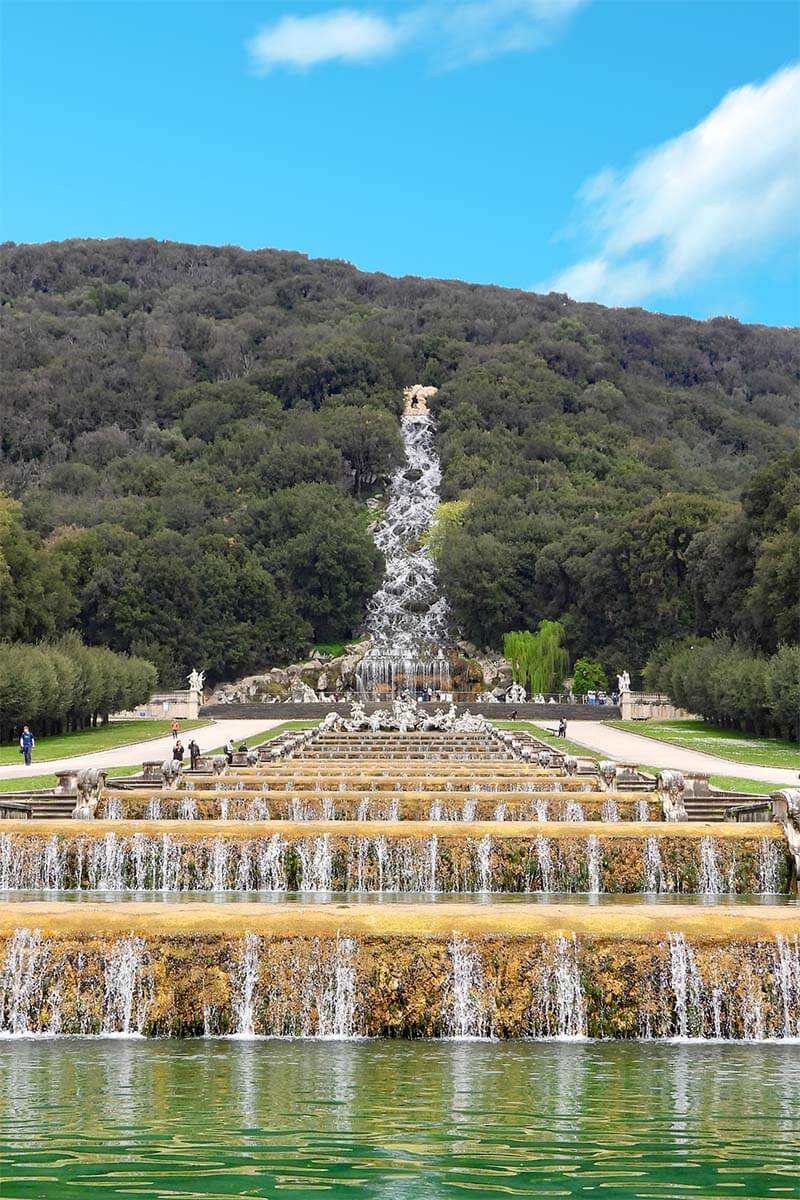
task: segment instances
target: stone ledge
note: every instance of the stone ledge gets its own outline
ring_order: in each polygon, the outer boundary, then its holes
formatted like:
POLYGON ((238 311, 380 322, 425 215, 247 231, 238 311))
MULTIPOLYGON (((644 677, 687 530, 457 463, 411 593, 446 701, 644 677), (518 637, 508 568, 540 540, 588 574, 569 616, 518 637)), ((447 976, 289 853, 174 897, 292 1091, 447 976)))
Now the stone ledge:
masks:
MULTIPOLYGON (((498 704, 460 703, 455 706, 458 714, 467 713, 484 716, 493 720, 510 720, 512 711, 516 712, 516 719, 541 721, 578 720, 604 721, 621 719, 620 706, 541 704, 498 704)), ((209 704, 200 709, 199 718, 237 720, 321 720, 332 710, 345 717, 350 716, 351 704, 330 702, 296 703, 287 702, 272 704, 247 703, 241 704, 209 704)), ((444 703, 420 704, 420 710, 433 714, 436 710, 449 707, 444 703)), ((368 715, 375 711, 390 709, 390 704, 369 703, 364 706, 368 715)))

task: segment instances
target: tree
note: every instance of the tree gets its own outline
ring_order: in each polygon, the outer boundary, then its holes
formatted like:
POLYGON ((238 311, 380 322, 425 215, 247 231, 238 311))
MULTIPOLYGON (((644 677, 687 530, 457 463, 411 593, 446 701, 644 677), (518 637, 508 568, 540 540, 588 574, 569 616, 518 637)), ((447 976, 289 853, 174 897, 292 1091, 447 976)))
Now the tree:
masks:
POLYGON ((586 695, 589 691, 608 690, 608 678, 606 672, 601 663, 582 656, 574 664, 573 671, 572 690, 577 695, 586 695))
POLYGON ((331 420, 331 440, 341 451, 353 474, 353 491, 359 496, 365 488, 391 472, 403 460, 403 448, 396 420, 388 411, 366 406, 337 408, 331 420))
POLYGON ((772 657, 755 654, 746 646, 721 636, 713 639, 698 639, 666 647, 648 663, 646 677, 649 684, 669 694, 677 704, 719 725, 800 740, 800 645, 782 646, 772 657))
POLYGON ((546 694, 559 691, 568 667, 568 655, 564 646, 565 630, 561 622, 545 620, 540 623, 535 634, 525 631, 511 632, 504 637, 504 654, 511 664, 514 681, 525 685, 530 694, 546 694))

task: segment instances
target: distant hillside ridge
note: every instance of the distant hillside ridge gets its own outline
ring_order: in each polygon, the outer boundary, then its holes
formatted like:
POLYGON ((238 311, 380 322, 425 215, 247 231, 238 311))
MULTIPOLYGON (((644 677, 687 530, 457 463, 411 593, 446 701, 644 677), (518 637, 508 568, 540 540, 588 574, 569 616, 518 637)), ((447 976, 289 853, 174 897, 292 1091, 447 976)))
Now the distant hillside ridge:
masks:
POLYGON ((76 627, 86 639, 155 660, 163 684, 176 684, 193 665, 205 667, 212 682, 301 657, 313 644, 346 640, 357 632, 381 572, 365 505, 402 459, 397 424, 403 387, 416 382, 434 386, 445 503, 434 538, 441 578, 461 633, 477 644, 499 646, 503 632, 558 618, 565 623, 571 657, 598 657, 609 670, 640 670, 656 646, 680 637, 724 633, 766 652, 796 637, 797 447, 800 341, 796 330, 747 325, 728 318, 698 321, 482 285, 363 273, 346 263, 286 252, 115 239, 1 247, 0 348, 0 489, 0 637, 30 641, 76 627))

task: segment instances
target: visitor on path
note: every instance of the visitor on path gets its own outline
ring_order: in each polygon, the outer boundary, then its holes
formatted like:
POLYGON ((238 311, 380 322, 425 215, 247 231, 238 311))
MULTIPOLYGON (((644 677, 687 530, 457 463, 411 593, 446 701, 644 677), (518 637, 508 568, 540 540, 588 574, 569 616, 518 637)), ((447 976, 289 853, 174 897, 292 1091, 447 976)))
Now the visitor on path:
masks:
POLYGON ((228 765, 232 765, 234 750, 234 743, 232 738, 230 738, 224 748, 224 753, 227 759, 228 765))
POLYGON ((180 724, 177 719, 173 719, 171 724, 171 728, 173 740, 177 740, 179 735, 180 729, 180 724))
POLYGON ((27 724, 25 725, 19 740, 20 751, 24 758, 24 762, 26 766, 30 766, 32 761, 32 752, 35 745, 35 739, 27 724))
POLYGON ((558 738, 566 738, 567 728, 567 723, 566 719, 562 717, 559 722, 558 731, 558 738))
POLYGON ((184 755, 184 748, 179 739, 175 743, 173 750, 173 760, 179 763, 182 763, 184 755))
POLYGON ((200 755, 200 748, 193 737, 188 747, 190 758, 191 770, 194 771, 197 769, 197 765, 200 755))

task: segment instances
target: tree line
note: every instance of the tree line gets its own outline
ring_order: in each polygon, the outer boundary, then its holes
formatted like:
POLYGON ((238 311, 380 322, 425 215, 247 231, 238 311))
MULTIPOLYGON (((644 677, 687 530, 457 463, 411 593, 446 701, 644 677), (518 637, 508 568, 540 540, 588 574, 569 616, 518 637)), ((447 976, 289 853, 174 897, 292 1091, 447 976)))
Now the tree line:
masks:
POLYGON ((51 643, 26 644, 15 642, 0 642, 0 741, 5 741, 17 734, 23 724, 28 723, 41 735, 81 729, 108 717, 109 713, 130 709, 147 700, 156 686, 157 674, 153 664, 137 657, 113 652, 103 646, 85 646, 74 631, 51 643))
POLYGON ((676 703, 718 725, 791 740, 800 740, 800 648, 797 644, 780 646, 772 655, 757 654, 749 647, 723 637, 700 639, 664 647, 648 666, 646 676, 649 685, 670 695, 676 703))
POLYGON ((800 374, 800 347, 794 333, 722 319, 702 322, 469 284, 362 274, 344 262, 310 261, 296 254, 115 239, 1 248, 0 349, 0 489, 0 637, 32 643, 78 629, 87 642, 154 661, 162 686, 176 686, 195 665, 214 682, 303 656, 315 643, 347 640, 356 634, 383 567, 371 537, 365 499, 380 492, 403 454, 397 426, 402 388, 416 382, 435 385, 443 486, 443 521, 431 542, 457 627, 474 643, 501 648, 504 634, 559 620, 570 660, 599 661, 609 676, 628 668, 635 680, 662 641, 721 632, 763 655, 796 638, 797 466, 795 412, 800 374))

